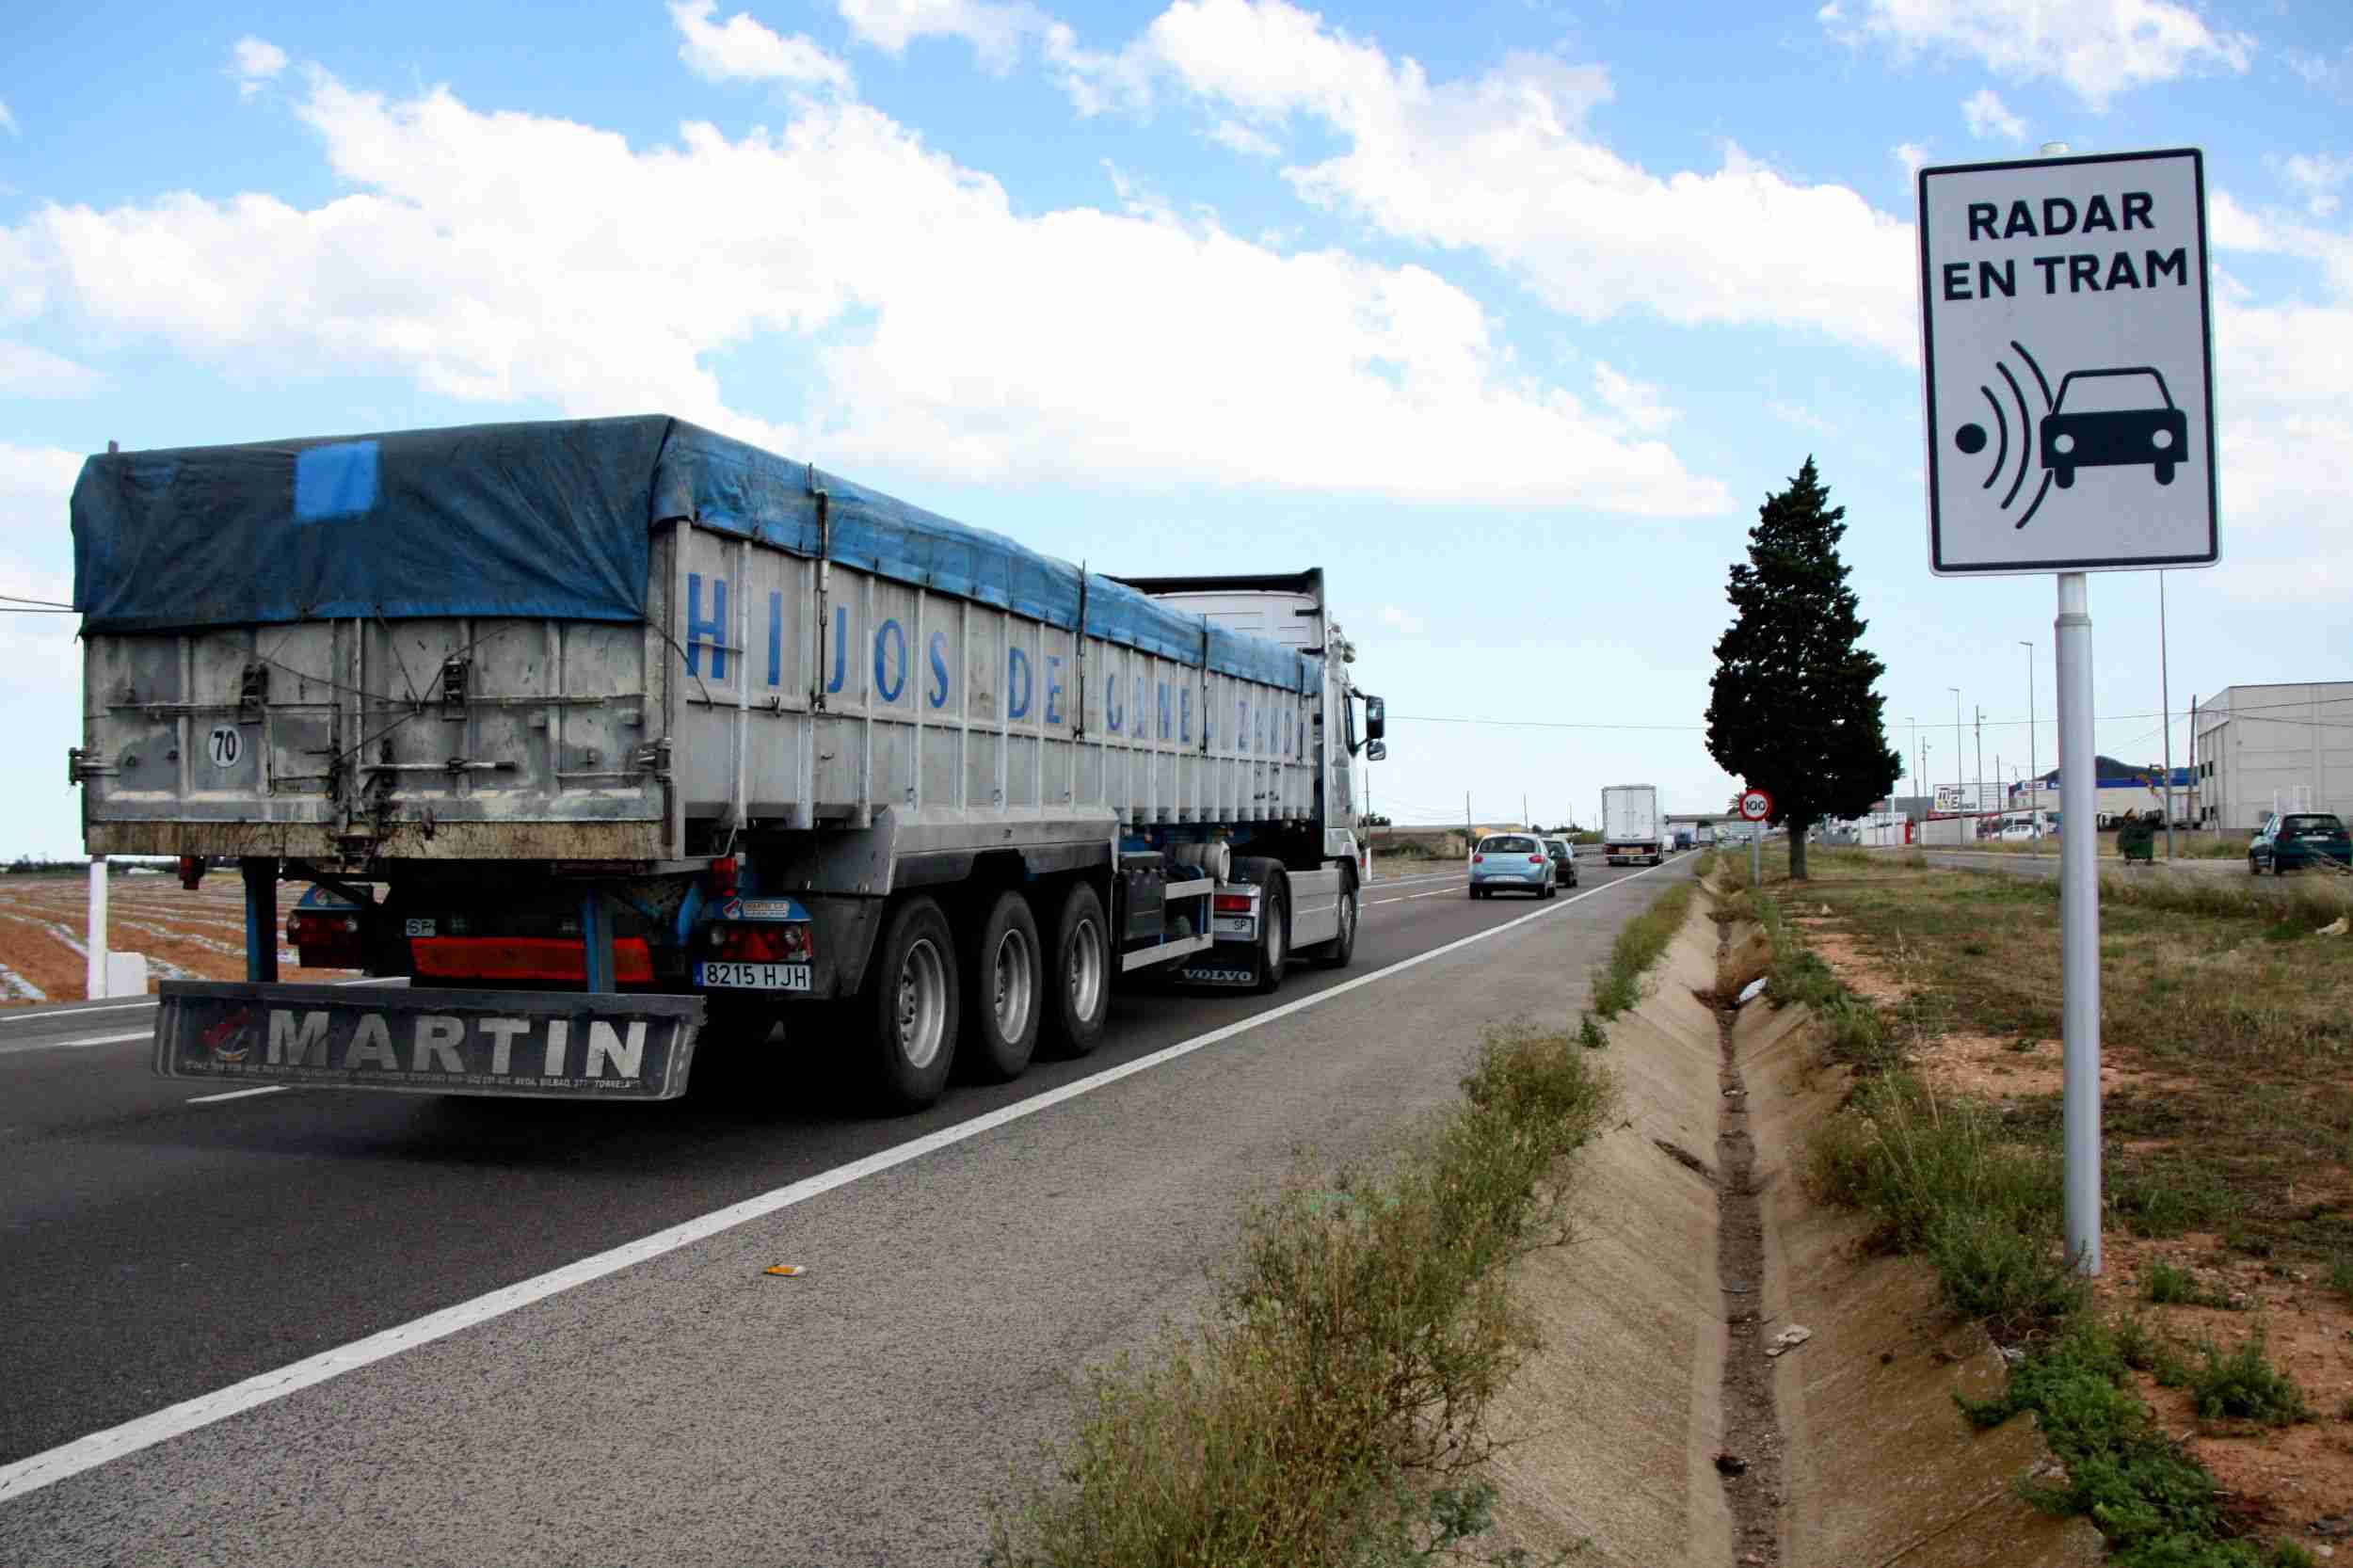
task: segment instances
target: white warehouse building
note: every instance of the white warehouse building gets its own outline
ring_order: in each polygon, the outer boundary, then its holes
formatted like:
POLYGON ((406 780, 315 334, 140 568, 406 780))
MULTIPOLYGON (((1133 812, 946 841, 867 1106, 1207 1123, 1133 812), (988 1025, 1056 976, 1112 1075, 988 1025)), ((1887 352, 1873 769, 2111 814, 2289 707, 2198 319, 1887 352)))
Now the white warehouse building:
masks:
POLYGON ((2353 681, 2232 686, 2199 704, 2195 720, 2195 778, 2202 821, 2227 830, 2253 830, 2272 812, 2328 811, 2353 822, 2353 681))

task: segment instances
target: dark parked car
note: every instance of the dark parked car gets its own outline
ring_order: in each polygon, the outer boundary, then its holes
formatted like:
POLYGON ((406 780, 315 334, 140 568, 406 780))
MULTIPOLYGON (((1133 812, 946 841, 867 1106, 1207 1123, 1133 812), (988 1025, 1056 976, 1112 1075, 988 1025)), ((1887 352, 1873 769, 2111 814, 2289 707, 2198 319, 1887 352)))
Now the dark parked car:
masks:
POLYGON ((1553 861, 1556 886, 1573 888, 1578 885, 1578 876, 1573 845, 1564 839, 1547 837, 1543 840, 1546 851, 1553 861))
POLYGON ((2353 864, 2353 842, 2344 823, 2332 813, 2278 815, 2254 836, 2249 850, 2249 873, 2260 874, 2267 869, 2275 873, 2314 866, 2342 869, 2353 864))

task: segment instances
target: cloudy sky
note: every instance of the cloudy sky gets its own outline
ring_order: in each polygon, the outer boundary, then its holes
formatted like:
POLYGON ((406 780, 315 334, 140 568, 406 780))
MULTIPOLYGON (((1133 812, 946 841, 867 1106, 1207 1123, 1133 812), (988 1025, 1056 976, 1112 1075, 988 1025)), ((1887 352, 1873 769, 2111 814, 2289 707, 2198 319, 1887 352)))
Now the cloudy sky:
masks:
MULTIPOLYGON (((1849 517, 1848 548, 1898 744, 1952 778, 1954 701, 1985 713, 1985 772, 2025 761, 2031 639, 2042 764, 2053 757, 2050 578, 1938 580, 1928 573, 1912 169, 2070 145, 2086 152, 2195 144, 2208 154, 2225 565, 2169 575, 2173 708, 2231 682, 2347 678, 2346 472, 2353 470, 2353 18, 2316 0, 1835 0, 1831 4, 1553 5, 1545 0, 1312 10, 1273 0, 1181 0, 1162 10, 991 0, 634 0, 517 8, 411 4, 22 14, 0 69, 0 593, 70 598, 67 497, 83 453, 495 420, 666 410, 1115 573, 1326 568, 1368 685, 1396 715, 1373 804, 1403 820, 1517 816, 1593 818, 1604 783, 1655 780, 1678 808, 1716 808, 1732 790, 1700 740, 1724 577, 1761 501, 1813 454, 1849 517)), ((72 616, 0 619, 0 699, 13 740, 0 762, 1 853, 76 850, 78 802, 62 781, 80 691, 72 616)), ((2094 578, 2101 749, 2153 760, 2163 739, 2154 576, 2094 578)))

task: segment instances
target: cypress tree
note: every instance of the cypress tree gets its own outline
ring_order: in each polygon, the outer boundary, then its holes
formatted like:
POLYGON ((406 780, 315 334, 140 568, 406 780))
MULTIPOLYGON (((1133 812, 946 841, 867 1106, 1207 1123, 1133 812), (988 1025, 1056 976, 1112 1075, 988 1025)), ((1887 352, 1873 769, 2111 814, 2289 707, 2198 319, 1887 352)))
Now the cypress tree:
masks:
POLYGON ((1714 649, 1718 660, 1707 713, 1707 750, 1723 770, 1773 796, 1776 822, 1788 828, 1792 879, 1806 879, 1806 834, 1821 819, 1862 815, 1889 792, 1901 775, 1902 760, 1886 743, 1881 696, 1873 689, 1885 665, 1859 643, 1866 628, 1836 547, 1845 533, 1845 507, 1828 507, 1828 495, 1810 455, 1788 488, 1765 500, 1750 536, 1747 562, 1731 567, 1727 596, 1737 614, 1714 649))

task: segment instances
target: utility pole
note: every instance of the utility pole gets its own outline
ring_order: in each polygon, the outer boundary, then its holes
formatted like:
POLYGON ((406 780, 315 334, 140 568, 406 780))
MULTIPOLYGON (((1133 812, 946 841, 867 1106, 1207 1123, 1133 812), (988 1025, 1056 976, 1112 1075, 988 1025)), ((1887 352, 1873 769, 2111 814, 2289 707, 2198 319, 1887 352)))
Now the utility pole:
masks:
POLYGON ((1956 810, 1961 810, 1961 770, 1963 765, 1962 760, 1966 754, 1961 709, 1961 695, 1958 687, 1947 687, 1955 696, 1956 754, 1955 759, 1956 781, 1956 810))
POLYGON ((1980 706, 1972 704, 1975 722, 1977 776, 1974 785, 1977 812, 1981 818, 1984 800, 1982 792, 1984 780, 1982 741, 1982 710, 1980 706))
POLYGON ((2164 710, 2164 744, 2166 841, 2168 861, 2173 860, 2175 849, 2174 842, 2173 773, 2170 758, 2169 659, 2166 629, 2166 609, 2165 572, 2161 569, 2157 572, 2160 593, 2160 632, 2161 706, 2164 710))

